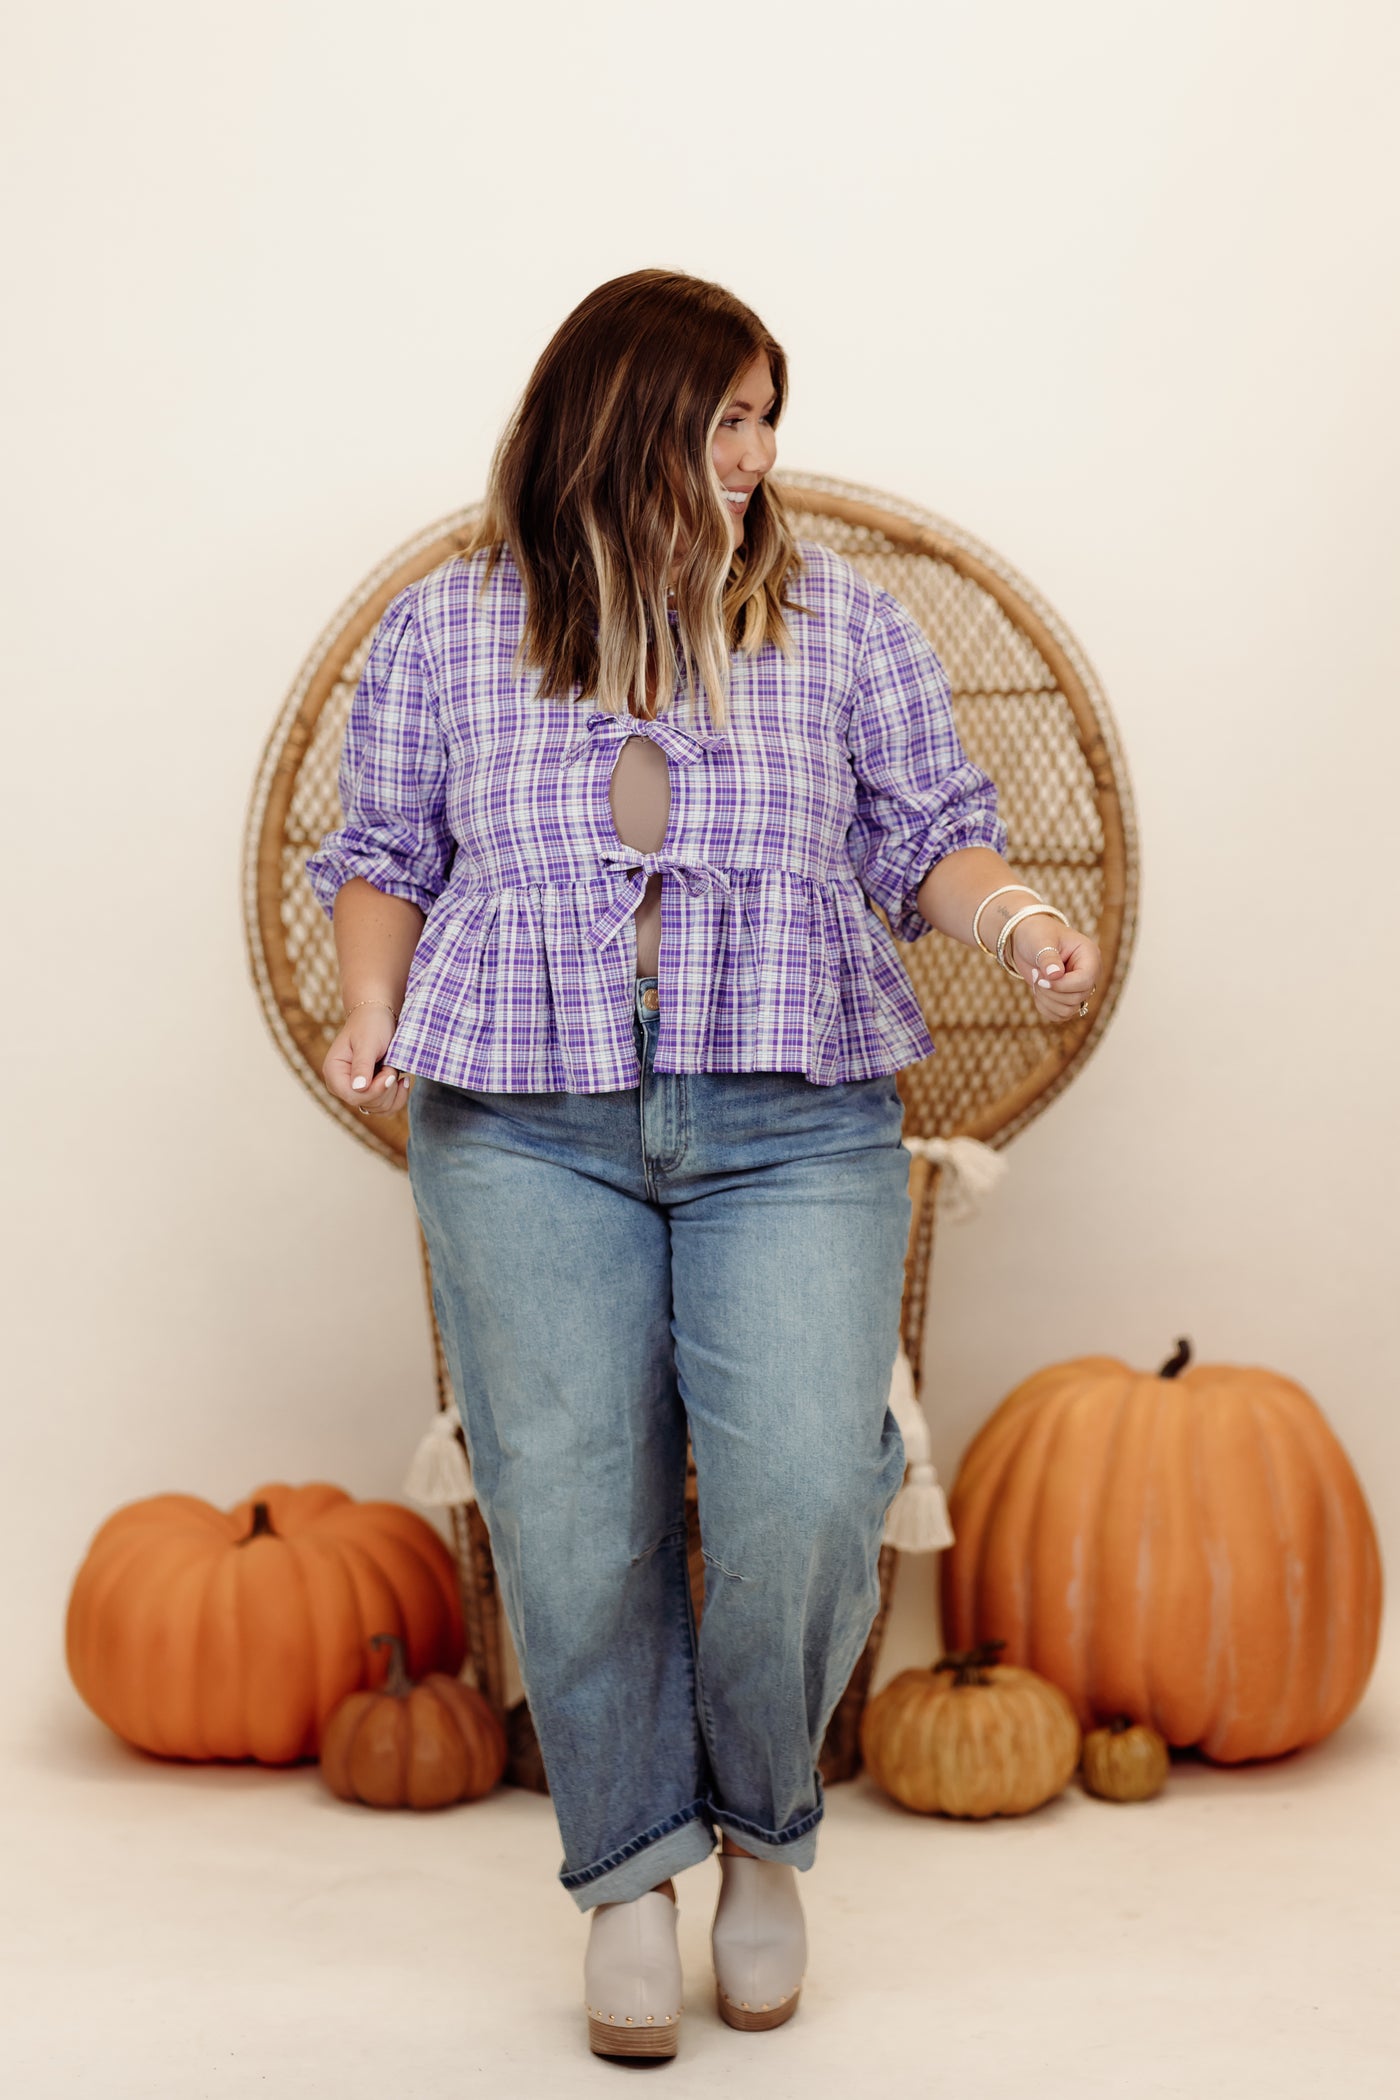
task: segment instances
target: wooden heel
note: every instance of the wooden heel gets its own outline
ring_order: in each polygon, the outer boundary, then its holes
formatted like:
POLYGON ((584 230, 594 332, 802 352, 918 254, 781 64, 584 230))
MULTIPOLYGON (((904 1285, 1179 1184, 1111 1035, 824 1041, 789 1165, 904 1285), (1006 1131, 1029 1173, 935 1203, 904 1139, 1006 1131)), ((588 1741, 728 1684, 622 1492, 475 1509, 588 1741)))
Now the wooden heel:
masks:
POLYGON ((679 2016, 665 2016, 640 2022, 633 2020, 610 2021, 590 2013, 588 2017, 590 2050, 599 2055, 637 2057, 671 2057, 677 2054, 680 2023, 679 2016))
POLYGON ((716 1991, 717 2008, 722 2019, 733 2028, 749 2031, 766 2030, 786 2022, 797 2010, 801 1986, 776 2004, 754 2008, 737 2005, 730 2001, 717 1986, 716 1991))

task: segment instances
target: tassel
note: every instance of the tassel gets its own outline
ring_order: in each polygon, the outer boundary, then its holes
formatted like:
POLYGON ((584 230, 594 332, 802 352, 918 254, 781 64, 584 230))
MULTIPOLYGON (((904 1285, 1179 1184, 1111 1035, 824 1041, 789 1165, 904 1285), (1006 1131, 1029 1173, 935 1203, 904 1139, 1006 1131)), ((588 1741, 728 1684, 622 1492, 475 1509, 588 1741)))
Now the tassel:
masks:
POLYGON ((458 1436, 459 1414, 454 1406, 439 1409, 431 1426, 418 1446, 403 1485, 403 1493, 423 1506, 436 1507, 464 1505, 476 1501, 476 1496, 466 1455, 458 1436))
POLYGON ((902 1141, 910 1151, 942 1167, 937 1200, 938 1215, 957 1221, 970 1216, 983 1198, 992 1191, 1008 1171, 1007 1161, 994 1149, 978 1140, 963 1136, 949 1139, 906 1137, 902 1141))
POLYGON ((955 1543, 945 1497, 932 1461, 931 1437, 926 1417, 917 1396, 910 1360, 902 1345, 898 1348, 891 1383, 889 1404, 903 1436, 907 1461, 906 1477, 893 1500, 885 1521, 884 1542, 909 1553, 935 1552, 955 1543))
MULTIPOLYGON (((913 1553, 938 1551, 956 1542, 945 1497, 933 1463, 930 1430, 916 1390, 911 1363, 901 1343, 897 1351, 889 1403, 899 1425, 906 1449, 906 1476, 889 1509, 884 1528, 885 1543, 913 1553)), ((1007 1173, 1007 1162, 992 1147, 966 1136, 943 1139, 905 1136, 903 1142, 910 1151, 941 1168, 936 1202, 938 1215, 956 1220, 970 1216, 1007 1173)))

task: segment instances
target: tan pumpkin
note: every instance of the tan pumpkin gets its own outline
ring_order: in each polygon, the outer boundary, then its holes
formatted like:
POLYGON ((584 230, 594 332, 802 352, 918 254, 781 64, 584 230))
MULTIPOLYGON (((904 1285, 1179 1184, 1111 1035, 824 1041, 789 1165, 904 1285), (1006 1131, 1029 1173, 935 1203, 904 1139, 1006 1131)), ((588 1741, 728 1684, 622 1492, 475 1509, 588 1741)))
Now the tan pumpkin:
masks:
POLYGON ((340 1798, 380 1808, 435 1809, 482 1797, 498 1784, 507 1762, 506 1729, 482 1694, 459 1678, 432 1671, 414 1684, 407 1671, 402 1640, 393 1635, 375 1635, 370 1646, 390 1648, 389 1673, 384 1689, 354 1692, 332 1713, 324 1732, 320 1768, 330 1790, 340 1798))
POLYGON ((929 1669, 911 1668, 899 1673, 866 1703, 860 1720, 862 1758, 874 1782, 904 1806, 919 1812, 977 1819, 1026 1813, 1063 1792, 1080 1759, 1081 1735, 1071 1705, 1057 1686, 1026 1669, 994 1662, 1002 1643, 992 1640, 970 1651, 945 1655, 929 1669))
POLYGON ((1140 1373, 1112 1357, 1084 1357, 1039 1370, 1010 1393, 973 1438, 948 1497, 955 1544, 942 1555, 939 1580, 945 1639, 960 1647, 998 1636, 1012 1659, 1050 1678, 1066 1692, 1085 1731, 1119 1713, 1154 1727, 1167 1742, 1225 1764, 1282 1754, 1329 1735, 1360 1702, 1379 1641, 1383 1577, 1375 1528, 1364 1494, 1345 1453, 1313 1399, 1292 1380, 1264 1369, 1190 1362, 1188 1342, 1157 1373, 1140 1373))
POLYGON ((194 1496, 167 1493, 125 1505, 101 1525, 75 1578, 67 1608, 66 1655, 73 1682, 88 1706, 125 1741, 159 1756, 199 1761, 234 1760, 278 1765, 317 1757, 325 1721, 347 1694, 383 1676, 384 1663, 365 1649, 369 1628, 398 1627, 413 1670, 458 1669, 467 1651, 454 1558, 436 1530, 413 1511, 389 1501, 356 1501, 337 1485, 272 1483, 226 1512, 194 1496))
POLYGON ((1104 1727, 1089 1731, 1084 1738, 1081 1754, 1081 1774, 1086 1791, 1100 1798, 1124 1803, 1150 1799, 1161 1790, 1171 1765, 1168 1747, 1158 1732, 1144 1724, 1133 1724, 1128 1717, 1120 1716, 1104 1727))

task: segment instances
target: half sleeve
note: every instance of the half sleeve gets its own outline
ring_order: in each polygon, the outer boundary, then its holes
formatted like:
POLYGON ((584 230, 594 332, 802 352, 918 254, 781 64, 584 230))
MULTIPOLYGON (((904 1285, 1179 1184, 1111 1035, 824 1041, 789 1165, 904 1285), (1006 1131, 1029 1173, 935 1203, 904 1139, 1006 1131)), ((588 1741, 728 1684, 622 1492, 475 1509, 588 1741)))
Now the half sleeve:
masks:
POLYGON ((322 909, 333 921, 335 896, 346 881, 359 876, 384 893, 409 899, 426 913, 445 885, 455 844, 446 821, 447 764, 445 747, 418 630, 414 586, 410 586, 390 603, 379 623, 347 718, 338 776, 343 825, 326 836, 306 864, 307 879, 322 909))
POLYGON ((916 906, 917 893, 930 869, 951 851, 979 844, 1004 854, 1008 829, 997 811, 997 791, 990 777, 966 758, 953 721, 950 684, 937 654, 907 610, 883 590, 861 658, 847 733, 848 748, 856 777, 856 814, 848 831, 848 846, 861 887, 884 910, 896 939, 911 943, 931 928, 916 906))

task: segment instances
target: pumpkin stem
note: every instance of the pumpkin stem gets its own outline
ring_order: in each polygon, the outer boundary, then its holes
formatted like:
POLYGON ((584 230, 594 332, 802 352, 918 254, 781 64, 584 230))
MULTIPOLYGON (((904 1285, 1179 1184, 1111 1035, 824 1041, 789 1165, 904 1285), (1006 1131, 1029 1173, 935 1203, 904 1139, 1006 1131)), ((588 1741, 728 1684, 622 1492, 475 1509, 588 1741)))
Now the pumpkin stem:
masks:
POLYGON ((990 1685, 994 1680, 982 1672, 986 1666, 995 1664, 998 1652, 1007 1645, 1004 1639, 992 1639, 984 1642, 966 1651, 948 1653, 932 1665, 934 1672, 947 1669, 957 1671, 952 1688, 970 1685, 990 1685))
POLYGON ((1165 1379, 1175 1378, 1187 1365, 1191 1357, 1191 1346, 1188 1338, 1178 1338, 1176 1352, 1160 1369, 1157 1375, 1165 1379))
POLYGON ((253 1507, 253 1527, 247 1535, 236 1543, 241 1546, 260 1536, 276 1536, 271 1523, 267 1501, 257 1501, 253 1507))
POLYGON ((386 1682, 383 1688, 386 1693, 398 1697, 405 1697, 414 1687, 406 1667, 406 1652, 403 1640, 396 1634, 378 1634, 370 1638, 372 1647, 388 1645, 391 1650, 386 1682))

